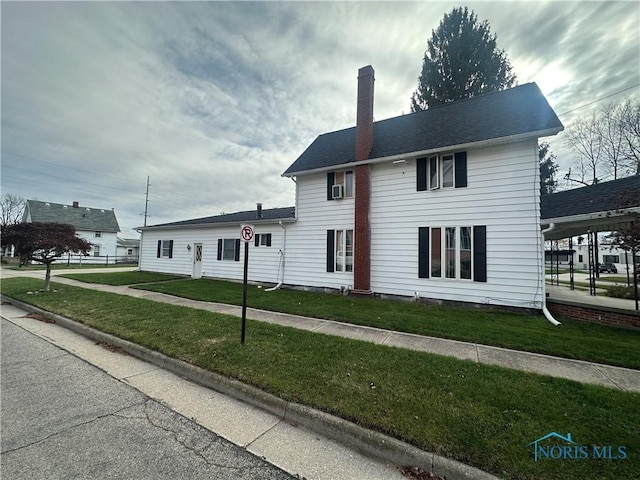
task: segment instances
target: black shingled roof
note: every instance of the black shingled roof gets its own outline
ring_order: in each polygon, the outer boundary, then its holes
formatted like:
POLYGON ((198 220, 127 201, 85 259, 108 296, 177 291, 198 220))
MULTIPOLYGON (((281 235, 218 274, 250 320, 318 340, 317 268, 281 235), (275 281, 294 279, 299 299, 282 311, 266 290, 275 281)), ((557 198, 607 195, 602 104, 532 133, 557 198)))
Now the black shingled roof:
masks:
POLYGON ((251 222, 262 222, 295 219, 295 207, 282 207, 284 208, 262 209, 262 217, 258 218, 256 210, 245 211, 188 220, 173 222, 145 227, 140 228, 143 230, 147 229, 173 227, 185 227, 192 226, 229 223, 228 224, 251 222))
POLYGON ((26 214, 29 213, 31 222, 52 222, 70 224, 74 226, 76 230, 87 231, 115 232, 119 232, 120 230, 114 211, 110 209, 103 209, 91 207, 80 206, 76 208, 71 205, 60 204, 35 200, 27 200, 24 218, 26 221, 26 214))
MULTIPOLYGON (((445 104, 418 112, 380 121, 374 123, 373 148, 368 159, 374 159, 438 149, 524 134, 542 132, 546 135, 555 134, 564 129, 562 124, 535 83, 529 83, 509 89, 445 104)), ((355 127, 320 135, 285 172, 283 176, 291 176, 307 171, 346 164, 354 161, 355 149, 355 127)))
POLYGON ((548 219, 610 211, 620 208, 619 201, 627 194, 630 198, 632 193, 640 194, 640 176, 634 176, 600 183, 593 185, 559 192, 541 197, 541 219, 548 219))

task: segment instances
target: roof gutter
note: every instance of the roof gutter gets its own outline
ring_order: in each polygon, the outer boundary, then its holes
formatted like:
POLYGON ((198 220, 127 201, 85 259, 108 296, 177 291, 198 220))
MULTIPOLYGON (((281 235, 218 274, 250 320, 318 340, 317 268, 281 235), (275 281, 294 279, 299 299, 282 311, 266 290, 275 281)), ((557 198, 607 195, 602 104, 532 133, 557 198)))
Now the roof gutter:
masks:
MULTIPOLYGON (((541 271, 542 279, 542 311, 546 319, 555 326, 561 325, 561 323, 555 319, 548 309, 546 305, 546 284, 544 276, 545 264, 543 260, 542 265, 542 273, 541 271)), ((555 229, 555 224, 551 223, 547 228, 541 231, 542 243, 544 247, 544 237, 546 233, 550 232, 555 229)))
POLYGON ((247 223, 260 225, 264 224, 293 223, 297 222, 297 218, 287 218, 285 219, 273 219, 251 220, 251 219, 240 221, 218 222, 197 224, 177 225, 165 225, 141 227, 136 228, 137 231, 162 230, 177 229, 175 228, 186 229, 191 229, 208 228, 220 226, 239 226, 247 223))
POLYGON ((555 135, 565 129, 562 127, 555 127, 555 128, 520 134, 455 145, 445 146, 414 152, 410 152, 356 162, 349 162, 342 164, 338 164, 319 168, 288 173, 283 173, 281 177, 291 177, 331 171, 344 167, 353 167, 365 164, 374 164, 388 162, 396 160, 405 159, 409 157, 418 157, 444 151, 457 150, 469 148, 477 148, 513 142, 530 138, 537 138, 555 135))
POLYGON ((628 208, 624 208, 622 214, 614 210, 603 211, 569 216, 549 218, 550 219, 541 219, 541 224, 545 225, 580 222, 597 219, 619 217, 631 213, 640 213, 640 207, 632 207, 628 208))

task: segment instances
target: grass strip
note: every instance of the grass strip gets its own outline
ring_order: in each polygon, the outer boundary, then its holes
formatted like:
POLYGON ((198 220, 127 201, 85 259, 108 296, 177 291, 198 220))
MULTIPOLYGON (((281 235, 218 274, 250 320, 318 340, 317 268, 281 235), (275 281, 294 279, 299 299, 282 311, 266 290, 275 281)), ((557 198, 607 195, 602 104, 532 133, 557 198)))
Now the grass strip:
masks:
POLYGON ((2 294, 30 303, 171 356, 256 386, 285 399, 309 405, 407 441, 419 447, 460 461, 509 479, 520 480, 546 479, 631 478, 640 470, 640 408, 640 394, 625 392, 434 355, 319 334, 253 321, 248 322, 247 344, 239 345, 240 318, 54 283, 57 292, 26 294, 38 279, 16 278, 2 281, 2 294), (629 455, 625 460, 582 459, 534 461, 532 441, 552 431, 572 434, 572 438, 582 445, 624 445, 629 455))
MULTIPOLYGON (((254 308, 300 315, 417 334, 477 343, 631 368, 640 369, 640 331, 562 319, 563 325, 556 328, 540 315, 526 314, 474 308, 459 308, 421 303, 350 297, 340 295, 280 289, 271 293, 255 286, 248 286, 248 305, 254 308)), ((240 305, 242 300, 242 284, 206 279, 198 279, 139 286, 135 288, 153 291, 197 300, 240 305)))
POLYGON ((112 285, 118 286, 152 282, 173 281, 186 278, 181 276, 150 272, 128 271, 126 272, 87 273, 81 273, 77 274, 73 273, 60 275, 62 277, 68 278, 88 283, 92 283, 112 285))

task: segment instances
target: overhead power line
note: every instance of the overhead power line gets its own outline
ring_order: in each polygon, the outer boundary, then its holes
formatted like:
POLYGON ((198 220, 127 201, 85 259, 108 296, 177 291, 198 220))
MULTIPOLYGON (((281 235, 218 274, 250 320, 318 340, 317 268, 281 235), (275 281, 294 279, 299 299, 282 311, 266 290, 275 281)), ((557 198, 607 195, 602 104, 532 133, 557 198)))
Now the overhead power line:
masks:
POLYGON ((68 166, 53 162, 43 160, 36 158, 10 152, 4 150, 0 150, 1 153, 4 154, 17 157, 26 159, 51 165, 72 170, 80 171, 89 174, 107 177, 139 185, 142 182, 132 181, 132 180, 103 173, 68 166))
MULTIPOLYGON (((93 183, 82 181, 81 183, 85 185, 89 185, 114 190, 122 191, 133 194, 138 194, 139 192, 132 191, 132 190, 115 187, 108 186, 100 184, 93 183)), ((3 168, 5 168, 22 171, 29 173, 32 175, 39 172, 33 172, 32 170, 11 165, 4 165, 3 168)), ((45 174, 40 174, 48 177, 57 178, 65 180, 72 182, 77 182, 73 179, 68 177, 47 173, 45 174)))
MULTIPOLYGON (((28 182, 29 184, 34 183, 38 183, 36 184, 51 186, 60 188, 60 184, 49 183, 37 180, 31 178, 27 179, 19 177, 8 175, 3 175, 2 178, 5 179, 11 179, 15 180, 28 182)), ((78 188, 74 187, 65 186, 64 189, 67 190, 72 190, 79 191, 85 193, 94 194, 98 193, 95 190, 91 191, 78 188)), ((127 191, 125 191, 131 195, 135 194, 134 193, 127 191)), ((135 193, 137 195, 139 193, 135 193)))
POLYGON ((559 116, 562 116, 566 114, 570 113, 588 106, 606 99, 640 86, 640 83, 637 84, 629 87, 600 98, 570 110, 559 114, 559 116))

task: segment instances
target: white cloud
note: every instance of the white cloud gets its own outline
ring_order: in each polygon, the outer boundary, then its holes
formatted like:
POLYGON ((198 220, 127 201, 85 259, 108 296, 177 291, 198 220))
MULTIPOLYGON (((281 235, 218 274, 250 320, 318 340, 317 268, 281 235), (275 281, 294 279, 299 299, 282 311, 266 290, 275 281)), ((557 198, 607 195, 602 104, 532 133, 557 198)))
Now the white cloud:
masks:
MULTIPOLYGON (((259 201, 267 207, 293 205, 293 182, 279 176, 318 134, 354 125, 357 69, 370 63, 376 70, 375 118, 383 119, 409 112, 409 97, 416 86, 426 42, 444 14, 459 5, 453 3, 355 2, 298 3, 266 2, 86 3, 4 3, 2 9, 2 190, 31 198, 70 203, 73 199, 94 207, 114 207, 123 228, 141 225, 146 177, 151 176, 150 224, 252 208, 259 201)), ((513 64, 521 83, 537 80, 558 114, 639 81, 638 36, 640 21, 637 5, 626 2, 516 2, 508 3, 482 2, 471 4, 481 20, 487 19, 513 64)), ((551 144, 563 166, 569 154, 558 136, 551 144)), ((565 124, 588 108, 562 118, 565 124)))

